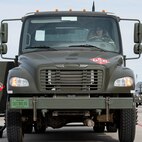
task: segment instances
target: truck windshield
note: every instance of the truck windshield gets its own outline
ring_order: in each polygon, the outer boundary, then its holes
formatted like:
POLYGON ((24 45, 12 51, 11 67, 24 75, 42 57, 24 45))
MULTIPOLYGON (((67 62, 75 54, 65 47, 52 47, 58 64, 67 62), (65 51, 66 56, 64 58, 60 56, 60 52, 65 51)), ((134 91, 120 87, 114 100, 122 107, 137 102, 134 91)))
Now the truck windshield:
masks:
POLYGON ((98 48, 102 51, 105 51, 120 52, 121 45, 120 40, 121 42, 117 23, 115 19, 108 16, 106 17, 102 17, 96 16, 98 17, 84 16, 67 16, 47 17, 43 16, 39 17, 36 17, 32 16, 34 17, 29 17, 25 22, 23 29, 22 42, 22 52, 29 52, 43 50, 57 51, 58 50, 68 50, 72 49, 76 50, 82 48, 82 49, 91 50, 97 50, 98 48))

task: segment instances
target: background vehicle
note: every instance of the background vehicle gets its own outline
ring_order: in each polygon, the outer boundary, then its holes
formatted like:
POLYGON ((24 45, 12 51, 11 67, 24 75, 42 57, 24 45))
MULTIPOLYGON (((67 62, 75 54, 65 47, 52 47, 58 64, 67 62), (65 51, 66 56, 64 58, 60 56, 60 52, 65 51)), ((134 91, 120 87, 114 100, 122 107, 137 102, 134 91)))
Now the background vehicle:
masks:
MULTIPOLYGON (((6 81, 7 77, 6 77, 8 73, 8 71, 12 68, 14 63, 10 61, 9 62, 3 61, 1 61, 0 64, 0 117, 4 117, 5 116, 6 104, 7 96, 6 85, 6 81)), ((5 130, 5 125, 1 125, 3 126, 0 126, 0 139, 2 136, 4 128, 5 130)))
POLYGON ((142 82, 138 82, 136 85, 135 90, 136 94, 135 92, 136 96, 135 94, 136 100, 137 107, 139 105, 142 105, 142 82))
MULTIPOLYGON (((7 134, 9 142, 23 142, 23 133, 30 133, 34 127, 36 133, 44 133, 47 127, 59 128, 64 126, 68 123, 75 122, 83 122, 84 125, 91 126, 95 132, 104 132, 105 126, 108 132, 116 132, 118 129, 118 135, 120 142, 133 142, 135 137, 136 111, 133 93, 135 86, 133 71, 124 66, 127 59, 123 54, 123 51, 119 26, 119 22, 122 20, 129 20, 127 19, 120 19, 119 17, 102 12, 79 12, 67 11, 65 12, 38 12, 29 14, 21 19, 15 19, 22 21, 23 25, 22 27, 19 48, 19 52, 14 61, 10 70, 4 75, 4 79, 7 80, 7 99, 6 118, 7 134), (87 39, 89 32, 98 25, 102 25, 108 32, 113 41, 105 41, 102 39, 94 41, 87 39)), ((134 32, 134 41, 136 44, 133 51, 140 56, 141 50, 142 29, 140 21, 135 19, 128 19, 132 21, 136 21, 134 32)), ((6 19, 1 22, 1 53, 5 55, 7 47, 8 25, 5 21, 14 21, 14 19, 6 19)))

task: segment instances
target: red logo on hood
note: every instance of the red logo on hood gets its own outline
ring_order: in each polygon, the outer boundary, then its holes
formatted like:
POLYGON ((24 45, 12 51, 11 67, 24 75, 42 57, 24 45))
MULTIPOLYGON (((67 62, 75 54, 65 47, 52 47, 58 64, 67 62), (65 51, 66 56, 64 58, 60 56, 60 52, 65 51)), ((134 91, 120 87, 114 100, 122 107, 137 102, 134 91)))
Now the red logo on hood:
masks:
POLYGON ((106 59, 102 58, 91 58, 90 60, 98 64, 106 64, 110 62, 106 59))

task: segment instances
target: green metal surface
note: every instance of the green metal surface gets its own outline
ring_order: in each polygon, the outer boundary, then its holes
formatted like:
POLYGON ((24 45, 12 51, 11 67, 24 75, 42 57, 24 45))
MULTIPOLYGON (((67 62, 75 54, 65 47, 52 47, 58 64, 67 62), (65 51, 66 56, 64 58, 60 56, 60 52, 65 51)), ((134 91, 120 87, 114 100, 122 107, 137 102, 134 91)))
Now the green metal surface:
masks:
POLYGON ((10 108, 13 109, 33 109, 34 104, 35 105, 37 109, 106 109, 106 107, 109 107, 111 109, 124 109, 133 108, 133 98, 111 98, 107 99, 103 98, 33 98, 21 98, 14 97, 10 98, 10 108))

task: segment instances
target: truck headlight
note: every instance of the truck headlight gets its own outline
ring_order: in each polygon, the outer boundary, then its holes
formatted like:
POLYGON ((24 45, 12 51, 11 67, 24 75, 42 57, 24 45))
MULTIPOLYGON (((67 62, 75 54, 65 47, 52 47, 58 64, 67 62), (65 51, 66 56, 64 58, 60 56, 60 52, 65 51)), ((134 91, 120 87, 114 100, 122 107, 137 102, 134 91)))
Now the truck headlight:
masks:
POLYGON ((12 77, 10 80, 10 85, 13 87, 28 87, 29 85, 29 84, 28 80, 27 80, 23 78, 16 77, 12 77))
POLYGON ((115 79, 114 86, 119 87, 129 87, 133 85, 133 83, 134 83, 132 78, 130 77, 122 77, 124 78, 120 78, 116 80, 115 79))

